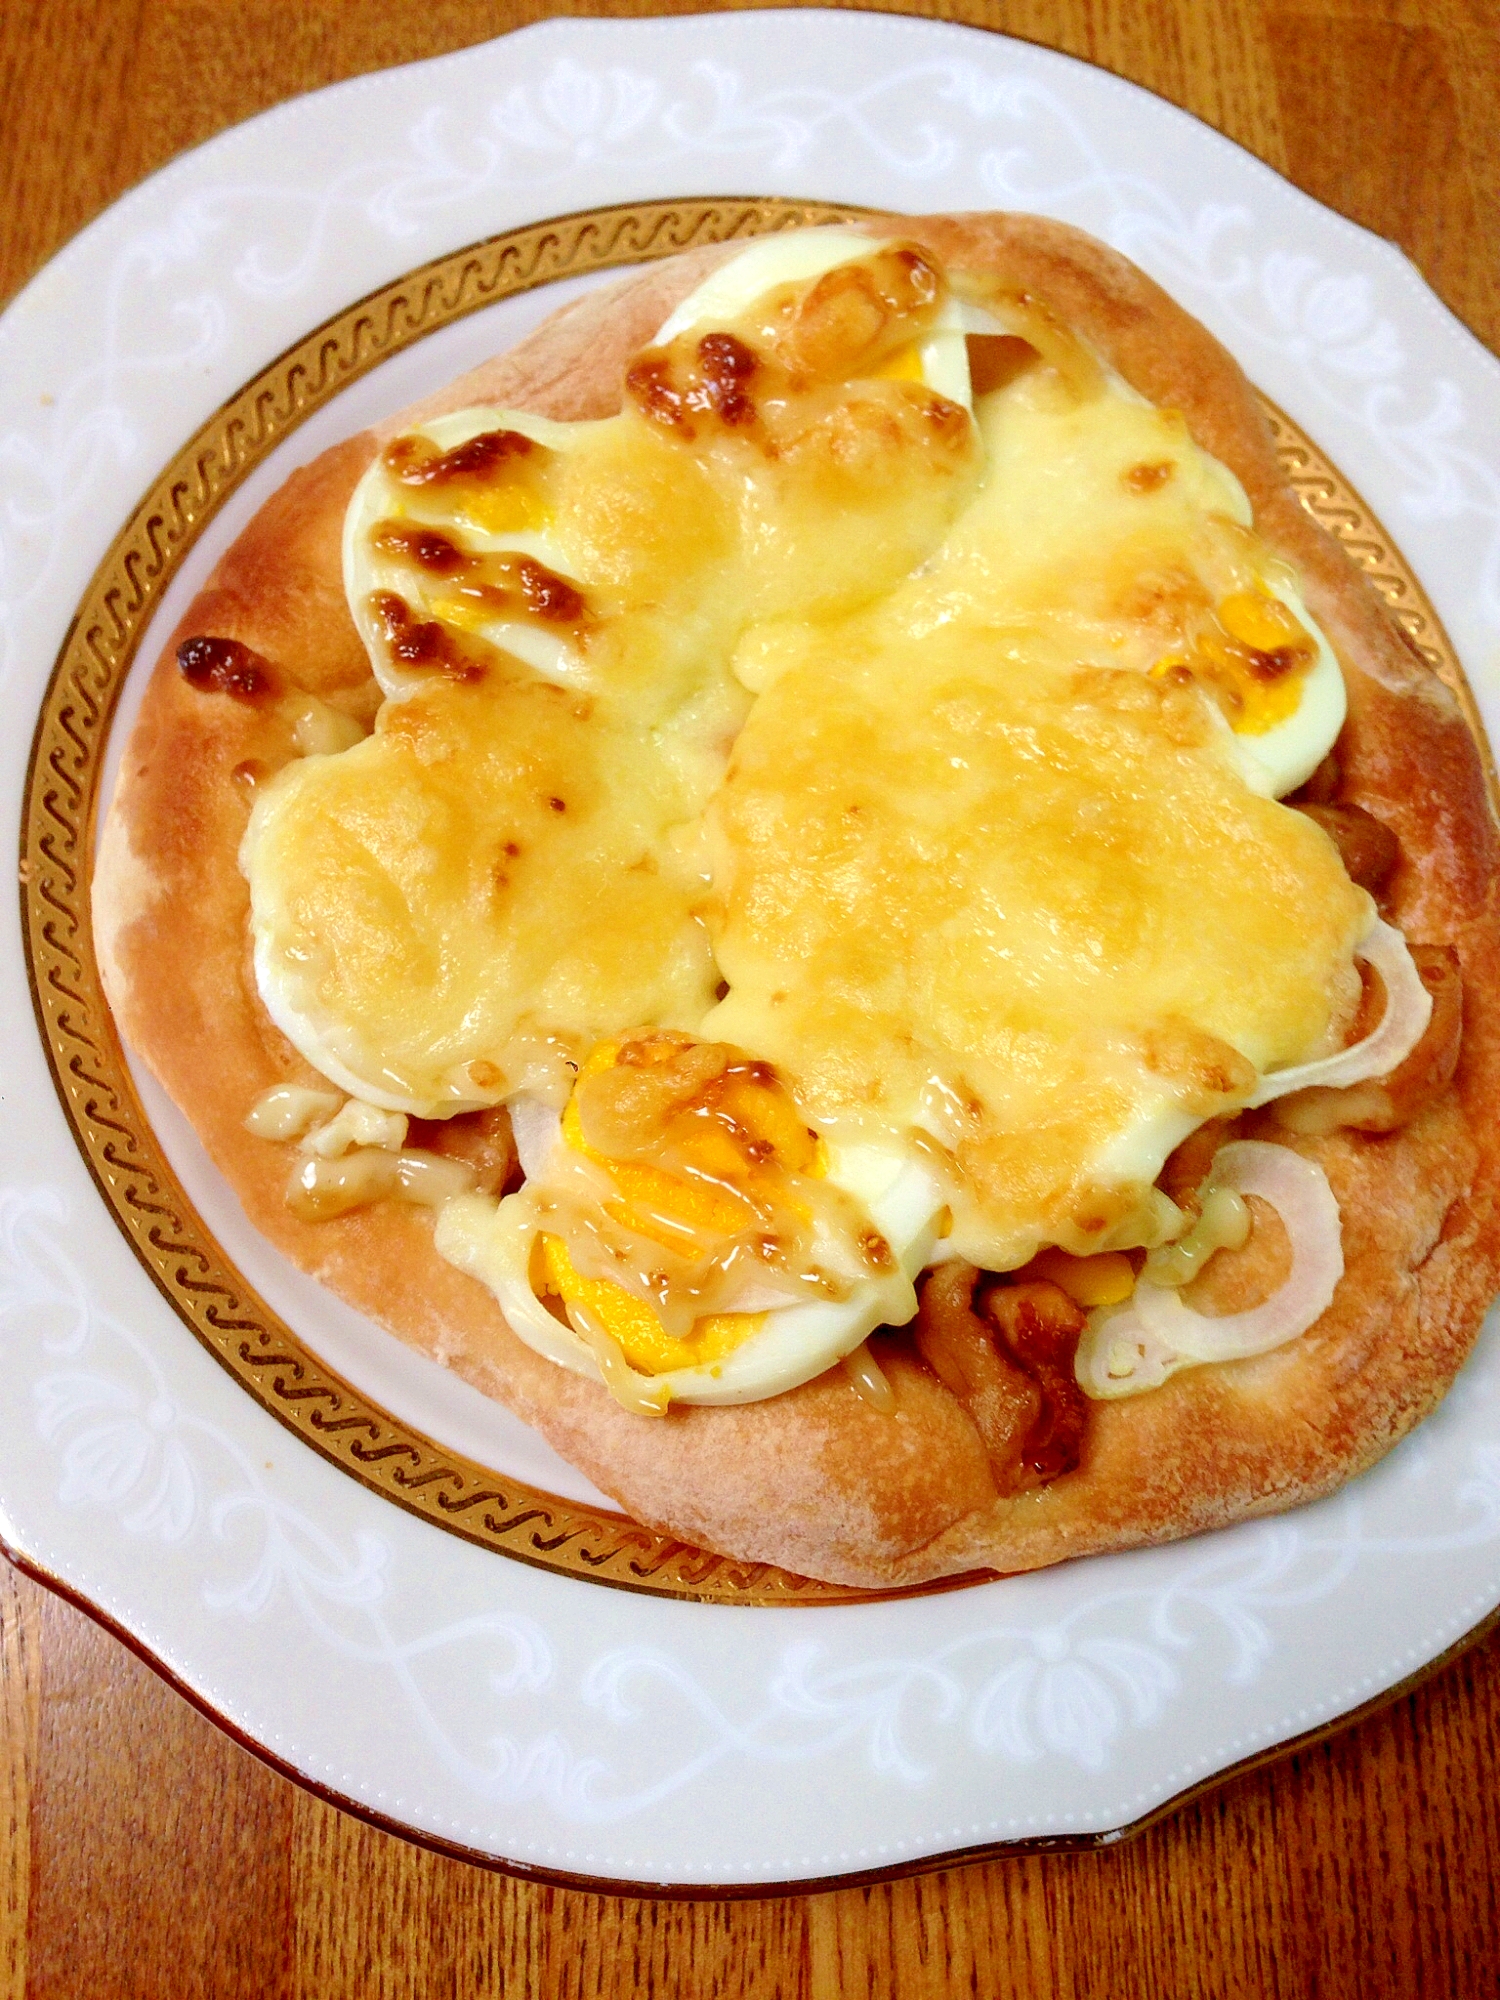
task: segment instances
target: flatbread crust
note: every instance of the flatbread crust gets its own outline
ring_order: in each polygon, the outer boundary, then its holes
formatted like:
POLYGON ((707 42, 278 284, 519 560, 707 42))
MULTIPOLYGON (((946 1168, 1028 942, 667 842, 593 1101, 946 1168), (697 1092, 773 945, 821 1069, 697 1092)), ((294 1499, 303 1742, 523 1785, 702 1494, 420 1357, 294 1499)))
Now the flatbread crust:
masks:
POLYGON ((845 1584, 886 1589, 981 1567, 1016 1572, 1082 1554, 1179 1537, 1320 1496, 1372 1463, 1436 1404, 1465 1358, 1500 1276, 1496 1199, 1500 1085, 1500 956, 1495 838, 1479 754, 1453 702, 1341 551, 1288 489, 1247 381, 1216 340, 1128 262, 1080 233, 1039 217, 870 218, 871 233, 915 238, 951 267, 1005 275, 1078 329, 1151 401, 1181 409, 1196 440, 1240 476, 1264 537, 1300 568, 1307 602, 1338 650, 1350 690, 1341 793, 1395 830, 1403 856, 1388 902, 1412 942, 1455 946, 1464 971, 1465 1035, 1455 1083, 1408 1127, 1389 1136, 1277 1137, 1322 1165, 1342 1208, 1346 1274, 1331 1308, 1298 1340, 1256 1360, 1184 1371, 1156 1392, 1092 1408, 1081 1465, 1042 1489, 1000 1499, 975 1426, 901 1336, 877 1336, 876 1352, 897 1394, 896 1415, 878 1414, 836 1370, 794 1392, 736 1408, 675 1407, 664 1420, 630 1416, 600 1386, 546 1362, 510 1332, 490 1294, 436 1256, 428 1216, 393 1202, 309 1226, 286 1208, 287 1150, 249 1136, 241 1121, 270 1085, 318 1080, 269 1021, 255 990, 247 943, 248 891, 235 859, 251 801, 245 773, 279 766, 291 747, 277 710, 196 693, 175 668, 177 641, 200 632, 237 639, 274 662, 285 683, 357 712, 374 706, 374 683, 343 599, 339 538, 347 498, 380 443, 425 417, 485 400, 570 419, 616 410, 624 367, 678 301, 738 245, 694 252, 567 306, 522 345, 381 428, 340 444, 291 476, 228 552, 161 657, 127 747, 93 891, 100 967, 122 1032, 188 1116, 257 1227, 299 1267, 514 1410, 638 1519, 709 1548, 845 1584))

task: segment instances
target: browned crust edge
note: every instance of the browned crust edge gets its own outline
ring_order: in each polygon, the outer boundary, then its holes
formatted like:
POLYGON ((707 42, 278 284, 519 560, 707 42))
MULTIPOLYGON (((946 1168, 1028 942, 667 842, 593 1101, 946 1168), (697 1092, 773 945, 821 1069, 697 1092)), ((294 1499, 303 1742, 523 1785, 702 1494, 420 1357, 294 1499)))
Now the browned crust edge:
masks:
MULTIPOLYGON (((997 1501, 979 1439, 955 1401, 891 1338, 882 1354, 899 1394, 896 1418, 879 1417, 834 1374, 767 1403, 634 1419, 596 1385, 547 1364, 510 1333, 489 1295, 436 1257, 426 1220, 390 1206, 310 1227, 284 1206, 285 1155, 243 1132, 244 1111, 270 1083, 310 1075, 260 1008, 246 959, 247 892, 235 860, 249 800, 228 772, 285 754, 269 712, 194 694, 174 669, 176 641, 197 630, 238 638, 273 661, 287 680, 337 704, 359 701, 370 675, 343 602, 338 543, 345 501, 378 442, 367 432, 300 469, 244 530, 174 634, 149 684, 101 844, 94 894, 100 970, 122 1031, 189 1117, 256 1226, 300 1267, 515 1410, 640 1519, 719 1551, 854 1585, 884 1589, 980 1567, 1019 1570, 1102 1549, 1168 1539, 1315 1498, 1375 1461, 1438 1401, 1469 1350, 1500 1273, 1494 1109, 1500 1101, 1500 935, 1495 912, 1496 844, 1478 753, 1455 706, 1341 551, 1287 487, 1248 383, 1217 341, 1126 260, 1069 227, 1034 216, 869 217, 871 233, 916 237, 953 267, 1028 290, 1075 326, 1147 397, 1182 410, 1195 437, 1241 477, 1265 536, 1293 560, 1346 669, 1351 715, 1341 746, 1346 795, 1394 827, 1406 856, 1392 895, 1396 918, 1414 941, 1455 945, 1465 972, 1465 1048, 1453 1090, 1401 1134, 1292 1142, 1324 1165, 1344 1211, 1346 1276, 1330 1312, 1295 1344, 1255 1361, 1182 1374, 1154 1395, 1096 1409, 1081 1468, 1037 1493, 997 1501)), ((561 418, 608 414, 627 360, 730 245, 679 257, 565 308, 513 353, 488 363, 380 431, 476 401, 508 402, 561 418)))

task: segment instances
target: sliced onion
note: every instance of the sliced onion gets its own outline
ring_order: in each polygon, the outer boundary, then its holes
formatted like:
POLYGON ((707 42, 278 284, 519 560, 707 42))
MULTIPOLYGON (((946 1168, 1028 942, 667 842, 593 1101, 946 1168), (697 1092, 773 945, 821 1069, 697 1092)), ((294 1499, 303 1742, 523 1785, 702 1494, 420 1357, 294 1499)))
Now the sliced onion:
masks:
POLYGON ((1278 1212, 1291 1244, 1292 1268, 1285 1282, 1262 1303, 1241 1313, 1213 1317, 1193 1311, 1175 1288, 1155 1285, 1142 1277, 1128 1303, 1093 1314, 1078 1350, 1074 1372, 1085 1393, 1097 1399, 1112 1399, 1156 1388, 1181 1367, 1247 1358, 1276 1349, 1308 1329, 1330 1305, 1344 1269, 1338 1203, 1320 1167, 1286 1147, 1255 1141, 1239 1141, 1223 1147, 1215 1158, 1211 1184, 1262 1198, 1278 1212))
POLYGON ((954 299, 954 315, 964 335, 993 336, 1005 335, 1011 330, 992 313, 971 301, 954 299))
POLYGON ((457 1195, 472 1192, 477 1173, 470 1163, 422 1149, 403 1149, 396 1157, 397 1168, 396 1189, 400 1197, 413 1205, 439 1209, 457 1195))
POLYGON ((1241 1140, 1221 1149, 1215 1160, 1211 1182, 1246 1195, 1256 1194, 1278 1211, 1290 1241, 1293 1267, 1283 1285, 1261 1304, 1239 1313, 1214 1318, 1192 1310, 1175 1289, 1140 1283, 1134 1296, 1141 1323, 1179 1354, 1193 1361, 1212 1362, 1240 1359, 1267 1352, 1306 1330, 1330 1304, 1344 1268, 1339 1207, 1321 1167, 1283 1146, 1241 1140))
POLYGON ((1143 1325, 1133 1298, 1125 1304, 1093 1311, 1078 1347, 1075 1362, 1075 1376, 1084 1393, 1096 1400, 1117 1399, 1160 1387, 1176 1369, 1188 1364, 1155 1334, 1143 1325))
POLYGON ((517 1194, 500 1201, 477 1192, 458 1195, 438 1211, 434 1242, 440 1256, 486 1285, 496 1297, 512 1330, 538 1353, 573 1372, 588 1375, 597 1372, 592 1357, 571 1328, 558 1321, 533 1294, 528 1269, 537 1226, 525 1199, 517 1194))
POLYGON ((1372 965, 1381 978, 1387 1000, 1381 1020, 1370 1035, 1331 1056, 1264 1075, 1246 1108, 1256 1108, 1293 1092, 1312 1087, 1339 1088, 1390 1074, 1415 1048, 1430 1021, 1433 1001, 1422 981, 1400 930, 1376 918, 1354 954, 1372 965))
POLYGON ((509 1100, 508 1107, 518 1160, 526 1180, 531 1181, 538 1177, 560 1136, 561 1120, 559 1112, 538 1098, 522 1095, 509 1100))
POLYGON ((285 1084, 271 1088, 260 1097, 244 1121, 244 1126, 256 1136, 273 1141, 284 1141, 302 1137, 312 1126, 323 1124, 338 1112, 341 1102, 338 1094, 296 1085, 285 1084))
POLYGON ((897 1408, 896 1396, 888 1378, 871 1352, 867 1341, 842 1357, 842 1367, 847 1377, 860 1396, 882 1415, 894 1415, 897 1408))

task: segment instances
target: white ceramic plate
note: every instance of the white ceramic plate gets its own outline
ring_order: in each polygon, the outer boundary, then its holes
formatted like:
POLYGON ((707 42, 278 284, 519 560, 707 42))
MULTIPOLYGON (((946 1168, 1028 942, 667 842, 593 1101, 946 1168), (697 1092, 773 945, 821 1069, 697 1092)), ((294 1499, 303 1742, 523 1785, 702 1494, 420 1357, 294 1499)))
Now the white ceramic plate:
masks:
MULTIPOLYGON (((712 1607, 595 1588, 508 1561, 408 1516, 300 1445, 236 1387, 166 1307, 103 1208, 59 1110, 33 1024, 18 931, 10 918, 0 936, 0 1002, 7 1031, 0 1085, 0 1530, 11 1549, 120 1628, 238 1733, 311 1783, 421 1835, 515 1865, 600 1880, 732 1888, 892 1870, 943 1854, 1121 1828, 1210 1776, 1366 1703, 1438 1655, 1500 1603, 1500 1342, 1491 1331, 1440 1413, 1375 1471, 1326 1504, 1191 1542, 919 1600, 811 1609, 712 1607)), ((1392 249, 1309 201, 1236 147, 1153 97, 1062 57, 975 31, 893 17, 804 11, 639 21, 563 21, 283 105, 185 156, 114 206, 54 259, 0 320, 0 784, 13 825, 31 726, 72 611, 115 532, 162 463, 240 384, 323 319, 417 264, 508 227, 610 202, 748 191, 921 210, 1030 206, 1082 225, 1134 256, 1223 337, 1254 379, 1321 443, 1386 522, 1434 598, 1495 731, 1500 694, 1500 370, 1392 249)), ((242 1240, 190 1141, 163 1111, 162 1135, 227 1244, 299 1328, 313 1314, 328 1357, 450 1442, 564 1493, 587 1489, 518 1426, 326 1308, 242 1240)), ((415 347, 347 393, 284 450, 296 458, 463 363, 477 338, 503 345, 553 301, 537 294, 415 347)), ((282 465, 267 465, 194 554, 179 595, 282 465)))

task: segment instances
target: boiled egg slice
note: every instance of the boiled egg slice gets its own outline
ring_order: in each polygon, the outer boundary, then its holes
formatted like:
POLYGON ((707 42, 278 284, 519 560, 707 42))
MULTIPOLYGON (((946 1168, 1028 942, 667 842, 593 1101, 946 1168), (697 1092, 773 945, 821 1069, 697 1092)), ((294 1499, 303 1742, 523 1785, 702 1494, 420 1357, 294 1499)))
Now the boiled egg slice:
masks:
MULTIPOLYGON (((759 1400, 810 1380, 853 1351, 878 1325, 906 1323, 916 1312, 915 1279, 932 1255, 944 1206, 935 1178, 920 1159, 883 1144, 828 1145, 809 1134, 784 1091, 758 1066, 748 1088, 732 1082, 732 1123, 749 1136, 750 1176, 735 1175, 723 1147, 725 1120, 704 1117, 701 1134, 670 1147, 670 1164, 606 1158, 584 1138, 576 1094, 560 1120, 531 1106, 516 1120, 530 1177, 522 1191, 499 1202, 467 1194, 447 1203, 435 1238, 441 1255, 490 1286, 514 1331, 548 1359, 603 1381, 625 1406, 642 1413, 660 1412, 673 1401, 724 1404, 759 1400), (677 1248, 694 1232, 704 1248, 746 1229, 745 1195, 752 1197, 761 1231, 801 1238, 805 1268, 766 1268, 741 1255, 745 1270, 714 1299, 716 1309, 671 1332, 642 1289, 598 1274, 599 1245, 621 1223, 636 1252, 677 1248), (587 1272, 578 1246, 592 1236, 596 1246, 587 1272), (826 1294, 796 1300, 799 1288, 826 1294)), ((579 1077, 582 1085, 601 1072, 598 1051, 579 1077)))
POLYGON ((1258 587, 1232 594, 1218 607, 1216 623, 1230 637, 1228 652, 1244 706, 1229 722, 1234 754, 1248 788, 1264 796, 1280 798, 1304 784, 1332 748, 1348 712, 1344 678, 1329 641, 1308 609, 1292 576, 1277 567, 1258 587))
POLYGON ((558 597, 577 591, 581 581, 567 549, 558 540, 541 473, 547 455, 570 452, 593 424, 555 422, 533 413, 477 405, 426 423, 385 447, 360 480, 346 514, 342 568, 349 607, 384 694, 397 699, 427 683, 430 667, 403 663, 400 637, 392 631, 392 603, 410 633, 435 623, 458 653, 471 637, 509 654, 560 685, 577 686, 585 677, 583 656, 567 620, 528 615, 527 594, 558 597))
MULTIPOLYGON (((698 327, 721 327, 743 318, 766 293, 788 284, 809 283, 844 265, 872 256, 895 240, 877 238, 846 225, 829 225, 755 239, 738 255, 719 267, 675 309, 658 331, 652 344, 660 348, 698 327)), ((1003 329, 987 315, 949 295, 925 336, 896 351, 872 379, 917 380, 973 414, 973 402, 966 339, 970 332, 997 333, 1003 329)))
POLYGON ((1116 664, 1194 684, 1222 729, 1224 747, 1245 783, 1261 796, 1282 796, 1306 780, 1332 745, 1344 720, 1346 693, 1337 658, 1302 597, 1294 573, 1258 538, 1249 497, 1233 472, 1194 442, 1180 414, 1157 408, 1116 375, 1045 326, 1034 330, 1050 351, 977 400, 977 422, 987 455, 983 484, 939 551, 904 587, 902 616, 914 638, 977 616, 1045 636, 1054 655, 1092 664, 1116 664))

